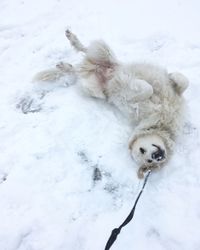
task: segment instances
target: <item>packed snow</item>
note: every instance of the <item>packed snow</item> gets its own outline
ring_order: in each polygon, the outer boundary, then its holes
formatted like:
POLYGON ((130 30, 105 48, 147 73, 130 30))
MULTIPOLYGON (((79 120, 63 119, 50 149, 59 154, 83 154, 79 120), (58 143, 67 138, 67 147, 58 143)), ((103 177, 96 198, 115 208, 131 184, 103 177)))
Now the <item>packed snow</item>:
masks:
POLYGON ((0 0, 0 7, 0 133, 0 250, 103 250, 113 228, 121 224, 130 211, 143 182, 137 178, 137 167, 128 152, 128 140, 132 130, 126 118, 113 107, 102 101, 84 96, 75 85, 70 86, 69 78, 52 83, 33 83, 32 79, 37 72, 54 67, 57 62, 63 61, 75 64, 81 60, 81 56, 73 50, 64 35, 66 27, 70 27, 86 46, 91 40, 101 38, 111 46, 120 60, 127 62, 134 61, 153 62, 165 66, 170 71, 180 71, 190 79, 190 87, 186 92, 187 112, 184 125, 173 158, 163 170, 152 174, 141 199, 138 204, 134 219, 122 232, 113 246, 112 250, 200 250, 200 142, 199 138, 200 124, 199 112, 200 98, 200 18, 199 14, 200 4, 199 0, 170 0, 166 1, 152 0, 99 1, 85 0, 38 0, 32 1, 24 0, 0 0))

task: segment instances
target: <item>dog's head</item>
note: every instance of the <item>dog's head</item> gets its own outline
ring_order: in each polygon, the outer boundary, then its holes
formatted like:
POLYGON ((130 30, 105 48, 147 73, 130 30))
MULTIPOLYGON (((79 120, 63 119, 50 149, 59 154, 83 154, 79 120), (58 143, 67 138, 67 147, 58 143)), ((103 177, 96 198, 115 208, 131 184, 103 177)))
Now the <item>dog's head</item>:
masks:
POLYGON ((161 165, 166 161, 167 157, 167 152, 165 144, 163 140, 160 136, 153 134, 155 135, 143 135, 131 141, 129 145, 129 149, 131 150, 131 154, 135 161, 140 165, 150 166, 155 165, 161 165))

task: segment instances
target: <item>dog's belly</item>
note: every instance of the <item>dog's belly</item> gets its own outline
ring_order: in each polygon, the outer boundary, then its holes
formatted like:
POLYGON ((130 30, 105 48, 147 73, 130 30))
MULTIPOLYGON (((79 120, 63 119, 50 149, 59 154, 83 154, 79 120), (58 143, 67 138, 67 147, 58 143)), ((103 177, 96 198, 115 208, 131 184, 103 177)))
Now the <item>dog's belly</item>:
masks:
POLYGON ((162 105, 157 103, 158 104, 156 104, 149 99, 142 102, 133 102, 132 100, 128 100, 124 98, 120 98, 122 97, 120 95, 117 99, 115 95, 115 98, 110 98, 110 100, 109 101, 117 107, 123 115, 127 117, 130 121, 136 124, 140 122, 142 120, 147 118, 153 114, 161 112, 162 109, 162 105))
POLYGON ((154 123, 160 126, 173 127, 174 125, 175 117, 178 117, 180 114, 180 109, 179 105, 175 107, 173 104, 172 100, 170 100, 166 98, 160 98, 159 96, 155 95, 154 95, 150 98, 144 101, 140 102, 133 102, 132 100, 128 100, 124 98, 121 98, 121 95, 119 95, 118 98, 111 98, 110 101, 111 102, 121 111, 123 115, 127 117, 130 121, 136 125, 140 123, 142 121, 151 118, 149 117, 154 117, 155 119, 154 123))

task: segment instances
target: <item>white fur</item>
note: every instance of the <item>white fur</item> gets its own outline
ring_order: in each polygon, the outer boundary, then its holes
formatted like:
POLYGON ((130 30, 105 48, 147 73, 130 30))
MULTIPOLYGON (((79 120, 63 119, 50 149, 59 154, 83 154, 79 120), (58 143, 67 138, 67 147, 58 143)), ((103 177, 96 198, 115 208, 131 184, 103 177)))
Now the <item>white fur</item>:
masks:
POLYGON ((73 66, 70 64, 61 62, 57 64, 55 68, 47 70, 42 71, 36 74, 33 79, 34 83, 36 81, 54 81, 58 80, 63 77, 67 78, 67 82, 70 82, 72 85, 77 80, 77 76, 76 75, 73 66))
POLYGON ((180 128, 181 122, 181 118, 183 111, 183 99, 182 94, 188 86, 188 79, 180 73, 175 72, 170 74, 163 68, 151 64, 143 63, 139 63, 125 64, 118 61, 109 47, 102 41, 94 41, 86 48, 82 45, 76 36, 67 31, 67 37, 76 50, 84 52, 85 54, 84 58, 80 64, 76 66, 74 71, 79 76, 79 80, 80 85, 85 92, 93 97, 102 98, 115 105, 132 122, 133 128, 133 132, 130 138, 129 144, 129 148, 133 157, 138 164, 142 164, 147 166, 152 164, 147 161, 151 159, 153 163, 162 164, 168 159, 172 151, 176 136, 180 128), (152 155, 156 152, 156 147, 151 144, 156 145, 166 155, 161 159, 152 159, 152 155), (141 147, 145 149, 144 155, 140 151, 141 147))
POLYGON ((157 159, 152 159, 152 153, 153 153, 157 151, 157 148, 154 146, 152 145, 157 145, 165 151, 163 152, 166 152, 166 148, 164 143, 161 137, 155 134, 156 135, 148 135, 140 137, 140 139, 135 141, 134 146, 131 151, 131 153, 136 162, 141 166, 146 165, 162 164, 166 159, 166 158, 159 160, 161 159, 155 160, 157 159), (144 153, 141 153, 140 149, 144 149, 144 153), (143 157, 140 156, 143 155, 143 157))

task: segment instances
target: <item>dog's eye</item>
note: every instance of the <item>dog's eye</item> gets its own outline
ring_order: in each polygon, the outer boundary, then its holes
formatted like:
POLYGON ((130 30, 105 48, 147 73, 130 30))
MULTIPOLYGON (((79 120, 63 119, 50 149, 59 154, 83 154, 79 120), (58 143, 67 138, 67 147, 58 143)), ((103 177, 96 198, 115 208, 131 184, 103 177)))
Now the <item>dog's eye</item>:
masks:
POLYGON ((147 151, 145 149, 141 147, 140 149, 139 147, 140 152, 143 154, 147 151))

